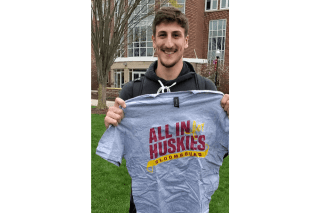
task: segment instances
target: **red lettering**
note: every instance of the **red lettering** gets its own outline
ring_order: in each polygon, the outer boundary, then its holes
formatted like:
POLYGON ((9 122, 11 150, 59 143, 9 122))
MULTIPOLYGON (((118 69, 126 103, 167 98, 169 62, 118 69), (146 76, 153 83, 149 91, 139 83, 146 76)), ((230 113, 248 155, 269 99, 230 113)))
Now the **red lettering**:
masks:
POLYGON ((176 153, 176 155, 174 155, 174 158, 178 158, 179 157, 176 153))
POLYGON ((189 140, 190 136, 186 136, 186 149, 189 150, 190 150, 189 145, 189 140))
POLYGON ((189 156, 192 156, 192 152, 189 152, 189 156))
POLYGON ((169 159, 172 159, 172 157, 173 156, 169 155, 169 159))
POLYGON ((157 142, 157 139, 156 134, 154 128, 151 128, 150 130, 149 143, 150 143, 154 142, 152 141, 157 142))
POLYGON ((189 147, 193 150, 197 150, 197 149, 194 145, 198 144, 197 143, 197 141, 193 140, 198 138, 198 137, 196 134, 193 138, 193 135, 191 138, 191 147, 189 147))
POLYGON ((155 160, 155 164, 158 164, 158 160, 155 160))
POLYGON ((158 129, 158 139, 161 140, 165 139, 165 137, 161 135, 161 126, 159 126, 158 129))
POLYGON ((205 135, 200 135, 198 139, 198 142, 202 145, 199 145, 197 146, 198 150, 203 150, 201 151, 205 150, 205 135))
POLYGON ((164 161, 168 160, 167 159, 167 157, 164 157, 164 161))
POLYGON ((187 125, 186 126, 185 122, 181 122, 181 135, 184 135, 184 131, 185 132, 189 133, 190 131, 190 121, 191 120, 187 121, 187 125))
POLYGON ((184 151, 185 149, 184 142, 183 144, 184 138, 184 136, 180 138, 177 138, 177 152, 184 151), (182 150, 180 150, 181 147, 182 150))
POLYGON ((148 146, 150 147, 150 159, 153 159, 153 155, 154 153, 156 159, 158 156, 157 148, 157 144, 152 145, 148 146))
POLYGON ((180 128, 179 127, 179 122, 177 122, 176 125, 176 136, 177 136, 181 135, 179 133, 180 128))
POLYGON ((181 152, 180 157, 183 157, 183 153, 182 154, 181 152))
POLYGON ((185 152, 185 156, 188 156, 188 152, 185 152))
POLYGON ((198 153, 198 156, 201 157, 203 155, 200 153, 198 153))
POLYGON ((170 148, 168 150, 169 153, 173 153, 176 152, 176 146, 171 143, 175 143, 175 139, 172 138, 168 140, 168 145, 170 148))
POLYGON ((197 154, 195 152, 193 156, 197 156, 197 154))
POLYGON ((167 125, 169 124, 165 125, 165 132, 166 138, 171 138, 172 136, 172 134, 169 134, 169 125, 167 125))
POLYGON ((159 149, 159 155, 162 156, 167 154, 167 141, 166 140, 162 142, 160 142, 158 143, 159 149), (163 143, 163 147, 162 149, 162 145, 163 143))

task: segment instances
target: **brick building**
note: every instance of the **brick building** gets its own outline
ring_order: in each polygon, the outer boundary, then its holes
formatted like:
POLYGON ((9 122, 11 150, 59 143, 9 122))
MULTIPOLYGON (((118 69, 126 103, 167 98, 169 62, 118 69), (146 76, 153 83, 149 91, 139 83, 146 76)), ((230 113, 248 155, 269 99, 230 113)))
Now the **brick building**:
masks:
MULTIPOLYGON (((216 84, 219 90, 225 93, 229 93, 229 0, 177 0, 181 11, 185 13, 189 21, 189 47, 184 51, 183 60, 190 62, 194 67, 196 72, 206 77, 210 75, 214 76, 216 73, 214 67, 216 56, 219 56, 218 62, 219 66, 218 72, 218 76, 216 84)), ((107 88, 108 98, 113 99, 119 92, 124 84, 141 76, 143 76, 150 64, 157 59, 153 49, 151 37, 152 31, 151 24, 152 26, 153 17, 140 23, 135 27, 133 35, 129 38, 127 47, 123 52, 122 56, 117 58, 115 62, 111 67, 109 86, 111 86, 107 88)), ((98 86, 96 69, 93 51, 92 54, 92 83, 91 90, 97 90, 98 86)), ((151 4, 156 4, 161 0, 145 0, 140 3, 141 7, 147 3, 151 4)))

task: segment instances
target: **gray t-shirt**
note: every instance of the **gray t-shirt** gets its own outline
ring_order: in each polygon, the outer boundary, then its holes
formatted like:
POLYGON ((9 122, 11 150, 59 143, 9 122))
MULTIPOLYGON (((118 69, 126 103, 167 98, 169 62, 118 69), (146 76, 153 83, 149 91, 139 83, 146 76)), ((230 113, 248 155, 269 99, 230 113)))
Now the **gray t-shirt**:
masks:
POLYGON ((219 169, 222 164, 224 155, 229 151, 229 120, 226 113, 221 107, 220 102, 223 96, 222 92, 202 90, 142 95, 126 101, 125 116, 121 123, 116 127, 110 126, 99 141, 96 154, 118 166, 125 157, 128 171, 132 179, 132 192, 135 205, 138 213, 176 213, 180 212, 197 213, 209 213, 209 203, 213 194, 218 187, 219 181, 219 169))

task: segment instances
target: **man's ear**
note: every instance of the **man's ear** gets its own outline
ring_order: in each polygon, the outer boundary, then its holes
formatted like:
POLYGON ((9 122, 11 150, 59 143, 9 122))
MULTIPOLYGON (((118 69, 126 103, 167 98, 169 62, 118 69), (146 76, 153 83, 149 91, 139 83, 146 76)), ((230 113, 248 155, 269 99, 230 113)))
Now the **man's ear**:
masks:
POLYGON ((153 47, 154 48, 156 48, 155 39, 155 38, 152 34, 153 47))
POLYGON ((189 47, 188 46, 189 35, 187 35, 185 42, 185 48, 189 47))

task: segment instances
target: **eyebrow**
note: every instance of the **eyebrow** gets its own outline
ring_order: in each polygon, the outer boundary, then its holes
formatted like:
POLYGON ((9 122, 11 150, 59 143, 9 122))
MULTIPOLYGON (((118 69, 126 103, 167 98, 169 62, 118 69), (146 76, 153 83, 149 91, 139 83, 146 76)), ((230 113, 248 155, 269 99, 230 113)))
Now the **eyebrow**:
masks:
MULTIPOLYGON (((183 32, 179 31, 173 31, 170 33, 180 33, 181 34, 183 32)), ((167 31, 159 31, 158 34, 164 33, 167 34, 167 31)))

